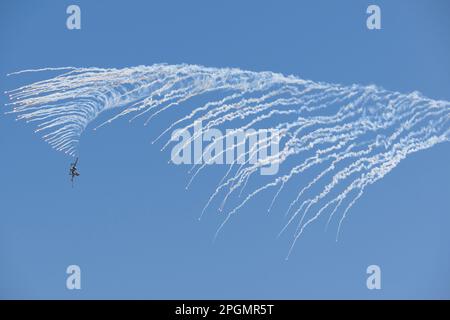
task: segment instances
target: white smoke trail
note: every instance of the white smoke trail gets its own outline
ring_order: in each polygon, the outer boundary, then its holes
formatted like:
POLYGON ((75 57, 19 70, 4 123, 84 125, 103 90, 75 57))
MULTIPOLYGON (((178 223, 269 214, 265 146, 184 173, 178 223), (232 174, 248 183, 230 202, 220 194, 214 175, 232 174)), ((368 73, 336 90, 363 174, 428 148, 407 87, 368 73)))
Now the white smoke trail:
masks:
MULTIPOLYGON (((224 195, 218 210, 224 210, 231 197, 239 202, 228 210, 218 233, 228 220, 252 199, 263 192, 273 189, 274 194, 268 208, 269 212, 288 185, 299 188, 296 196, 287 207, 288 220, 281 233, 298 220, 292 245, 310 224, 329 211, 327 226, 340 207, 344 206, 338 227, 338 231, 349 210, 362 195, 366 187, 382 178, 409 154, 450 140, 450 102, 428 99, 417 92, 409 94, 388 91, 378 87, 355 85, 347 86, 315 82, 269 72, 253 72, 227 68, 210 68, 194 65, 175 65, 158 64, 120 69, 84 68, 69 67, 19 71, 15 73, 57 71, 59 75, 46 80, 36 82, 8 92, 13 110, 18 119, 36 123, 36 132, 45 132, 44 139, 55 149, 75 156, 80 137, 87 126, 106 110, 114 109, 118 112, 107 121, 100 124, 95 129, 129 114, 133 115, 129 121, 146 116, 145 124, 163 112, 183 105, 181 115, 155 138, 154 143, 167 136, 175 129, 192 129, 195 122, 202 121, 202 130, 185 142, 190 143, 211 128, 222 127, 238 129, 261 128, 278 130, 281 148, 278 153, 253 164, 249 159, 262 150, 259 145, 248 150, 232 163, 207 202, 202 214, 219 195, 224 195), (268 164, 279 164, 282 171, 267 182, 255 177, 255 172, 268 164), (314 176, 300 184, 294 179, 307 173, 314 176), (248 192, 244 192, 250 180, 257 186, 248 192)), ((192 177, 187 185, 207 166, 203 164, 191 167, 192 177)), ((168 136, 161 149, 167 148, 172 142, 168 136)), ((220 157, 230 149, 225 149, 213 157, 220 157)), ((219 139, 223 142, 232 133, 228 133, 219 139)))

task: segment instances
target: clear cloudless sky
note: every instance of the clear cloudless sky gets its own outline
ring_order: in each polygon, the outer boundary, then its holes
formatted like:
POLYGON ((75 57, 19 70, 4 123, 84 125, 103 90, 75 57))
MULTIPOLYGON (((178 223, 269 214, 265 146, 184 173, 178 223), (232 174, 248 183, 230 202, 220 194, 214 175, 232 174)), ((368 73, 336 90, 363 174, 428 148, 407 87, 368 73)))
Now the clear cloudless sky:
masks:
MULTIPOLYGON (((150 143, 159 131, 153 127, 121 120, 94 133, 89 127, 81 139, 79 168, 82 175, 72 190, 68 175, 68 165, 72 159, 53 150, 34 133, 32 126, 4 114, 8 107, 3 107, 0 119, 0 298, 166 298, 259 298, 282 299, 317 298, 450 298, 450 144, 441 144, 429 150, 411 155, 383 179, 370 187, 351 211, 338 243, 334 241, 335 231, 324 232, 324 222, 315 224, 301 238, 289 260, 285 261, 291 237, 275 238, 284 223, 282 206, 267 216, 267 194, 253 201, 231 220, 214 244, 213 235, 224 216, 211 209, 200 222, 196 219, 224 169, 211 168, 203 173, 190 190, 185 191, 188 167, 168 165, 169 153, 150 143), (66 290, 66 267, 72 264, 80 265, 82 272, 82 290, 66 290), (382 272, 382 290, 366 289, 366 267, 372 264, 380 265, 382 272)), ((294 74, 302 78, 344 84, 376 84, 388 89, 403 92, 419 91, 430 98, 450 100, 450 2, 445 0, 346 1, 205 1, 129 1, 84 0, 34 1, 0 1, 0 102, 3 106, 8 100, 2 92, 36 80, 37 74, 6 77, 6 73, 29 68, 68 66, 122 67, 158 63, 187 63, 294 74), (382 15, 382 30, 370 31, 366 28, 366 9, 369 4, 379 4, 382 15), (66 28, 66 7, 71 4, 80 5, 82 15, 82 30, 71 31, 66 28)))

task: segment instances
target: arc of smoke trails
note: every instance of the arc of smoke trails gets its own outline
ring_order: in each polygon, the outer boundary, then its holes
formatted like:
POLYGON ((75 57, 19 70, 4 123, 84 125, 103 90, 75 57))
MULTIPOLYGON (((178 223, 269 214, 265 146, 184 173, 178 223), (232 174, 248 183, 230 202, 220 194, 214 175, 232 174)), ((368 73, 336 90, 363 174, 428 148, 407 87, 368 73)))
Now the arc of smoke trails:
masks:
MULTIPOLYGON (((316 82, 269 72, 253 72, 227 68, 210 68, 194 65, 176 65, 157 64, 121 69, 83 68, 52 68, 21 71, 15 74, 35 71, 44 72, 48 71, 61 72, 57 76, 20 87, 7 93, 12 100, 11 105, 18 119, 36 123, 36 132, 45 132, 44 139, 55 149, 74 156, 81 135, 88 125, 106 110, 117 110, 112 118, 96 127, 100 127, 128 114, 132 115, 130 121, 142 117, 146 118, 145 124, 162 113, 178 107, 184 113, 157 136, 154 142, 167 137, 163 150, 171 144, 170 133, 177 128, 192 129, 196 120, 203 123, 202 130, 191 137, 187 144, 211 128, 224 127, 237 129, 266 128, 279 132, 281 150, 263 161, 249 162, 261 150, 259 145, 248 150, 232 163, 207 202, 202 214, 220 194, 224 195, 219 210, 223 210, 233 195, 238 202, 228 211, 218 233, 228 220, 253 198, 265 191, 274 190, 274 195, 268 209, 270 211, 283 190, 290 185, 298 188, 297 195, 288 206, 286 213, 288 220, 281 232, 285 231, 294 221, 298 220, 292 246, 305 229, 328 210, 327 227, 338 209, 344 206, 338 230, 351 207, 362 195, 367 186, 381 179, 409 154, 450 140, 450 102, 428 99, 417 92, 406 94, 388 91, 378 87, 356 85, 346 86, 316 82), (281 172, 263 183, 254 174, 266 164, 280 164, 281 172), (242 197, 250 179, 259 185, 242 197), (312 173, 313 178, 299 183, 295 179, 312 173)), ((202 164, 190 168, 193 175, 188 185, 208 165, 202 164)), ((212 160, 222 157, 231 147, 213 156, 212 160)), ((217 138, 223 143, 232 133, 217 138)), ((210 151, 207 147, 203 155, 210 151)))

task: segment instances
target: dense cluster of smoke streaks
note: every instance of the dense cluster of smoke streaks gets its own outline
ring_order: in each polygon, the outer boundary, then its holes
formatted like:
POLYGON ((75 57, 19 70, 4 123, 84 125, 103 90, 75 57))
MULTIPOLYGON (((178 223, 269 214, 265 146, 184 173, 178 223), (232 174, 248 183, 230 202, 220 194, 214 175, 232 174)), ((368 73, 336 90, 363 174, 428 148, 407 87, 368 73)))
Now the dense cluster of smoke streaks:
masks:
MULTIPOLYGON (((30 84, 8 92, 13 108, 19 119, 37 123, 37 131, 45 131, 44 139, 56 149, 74 155, 81 132, 101 113, 113 108, 118 112, 98 127, 131 113, 131 120, 145 116, 145 124, 161 113, 183 105, 180 115, 154 141, 167 137, 163 150, 171 144, 170 133, 177 128, 192 129, 196 121, 203 122, 202 131, 193 135, 191 141, 210 128, 221 127, 246 129, 251 128, 267 128, 278 131, 280 141, 279 151, 262 161, 250 163, 249 159, 259 151, 257 147, 250 148, 231 165, 208 201, 205 210, 221 193, 224 198, 218 209, 223 210, 230 197, 235 196, 238 203, 229 209, 222 225, 250 200, 264 191, 274 192, 269 211, 283 190, 290 184, 297 188, 296 196, 287 207, 287 222, 282 231, 296 222, 293 244, 309 225, 327 211, 329 223, 337 211, 342 212, 338 227, 367 186, 382 178, 410 153, 429 148, 439 143, 450 140, 450 102, 427 99, 416 92, 409 94, 387 91, 375 86, 347 86, 309 81, 270 72, 254 72, 225 68, 210 68, 194 65, 174 65, 159 64, 119 69, 85 68, 65 68, 43 69, 60 72, 57 76, 30 84), (268 163, 280 164, 281 171, 267 182, 254 174, 268 163), (247 194, 245 188, 251 178, 255 185, 247 194), (293 181, 296 177, 305 175, 309 180, 293 181)), ((206 163, 192 167, 192 179, 205 168, 206 163)))

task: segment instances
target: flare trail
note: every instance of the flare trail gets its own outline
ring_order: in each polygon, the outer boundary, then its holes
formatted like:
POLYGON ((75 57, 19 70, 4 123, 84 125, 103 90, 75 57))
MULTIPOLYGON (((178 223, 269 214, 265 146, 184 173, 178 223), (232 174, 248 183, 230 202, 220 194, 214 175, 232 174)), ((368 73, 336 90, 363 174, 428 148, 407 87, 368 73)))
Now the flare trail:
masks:
MULTIPOLYGON (((417 92, 405 94, 385 90, 375 86, 352 85, 348 86, 310 81, 270 72, 253 72, 227 68, 211 68, 194 65, 177 65, 157 64, 119 69, 87 68, 52 68, 36 70, 39 74, 57 71, 58 75, 20 87, 7 93, 11 100, 12 111, 18 119, 33 123, 46 141, 57 150, 75 155, 81 134, 101 113, 112 109, 110 119, 96 125, 95 129, 125 116, 131 121, 142 117, 146 124, 163 112, 173 114, 173 120, 153 141, 161 141, 162 150, 173 144, 170 134, 176 129, 192 130, 196 121, 203 123, 200 135, 212 128, 229 128, 236 129, 263 128, 277 131, 279 135, 279 151, 265 160, 252 163, 249 159, 259 151, 259 147, 249 149, 230 166, 205 206, 205 210, 220 197, 219 209, 226 213, 221 229, 226 222, 251 200, 264 192, 270 195, 269 212, 287 189, 295 190, 294 196, 285 206, 287 221, 282 231, 294 226, 293 244, 312 222, 327 214, 327 226, 339 212, 338 231, 349 211, 368 186, 382 178, 410 154, 450 140, 450 102, 428 99, 417 92), (275 176, 258 176, 259 168, 275 162, 281 169, 275 176)), ((206 163, 191 168, 192 180, 207 167, 206 163)), ((33 70, 26 70, 17 73, 25 73, 33 70)))

